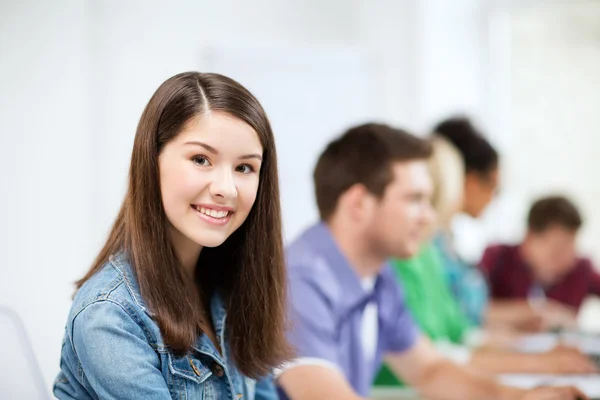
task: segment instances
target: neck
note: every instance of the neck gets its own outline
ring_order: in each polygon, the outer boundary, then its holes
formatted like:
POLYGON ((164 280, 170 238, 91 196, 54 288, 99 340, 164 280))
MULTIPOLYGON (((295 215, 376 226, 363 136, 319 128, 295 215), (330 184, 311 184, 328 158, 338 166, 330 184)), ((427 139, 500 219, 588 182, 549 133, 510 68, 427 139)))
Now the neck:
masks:
POLYGON ((533 264, 533 260, 531 258, 530 251, 527 243, 527 239, 519 246, 518 250, 520 254, 521 258, 524 262, 526 264, 530 266, 533 264))
POLYGON ((532 256, 526 239, 519 247, 520 256, 526 266, 527 265, 530 269, 532 274, 535 281, 544 285, 550 283, 544 281, 543 277, 538 275, 536 271, 537 271, 537 267, 536 267, 534 258, 532 256))
POLYGON ((435 224, 431 224, 436 228, 433 228, 437 231, 448 232, 450 232, 452 228, 452 224, 453 216, 447 216, 439 215, 435 224))
POLYGON ((378 274, 381 270, 387 258, 381 256, 369 246, 368 239, 355 227, 351 227, 341 221, 332 218, 327 224, 335 241, 343 255, 346 257, 351 267, 360 278, 372 277, 378 274))
POLYGON ((181 264, 182 267, 187 275, 193 278, 194 277, 197 263, 202 247, 196 243, 190 240, 172 227, 171 238, 172 236, 172 241, 177 258, 181 264))

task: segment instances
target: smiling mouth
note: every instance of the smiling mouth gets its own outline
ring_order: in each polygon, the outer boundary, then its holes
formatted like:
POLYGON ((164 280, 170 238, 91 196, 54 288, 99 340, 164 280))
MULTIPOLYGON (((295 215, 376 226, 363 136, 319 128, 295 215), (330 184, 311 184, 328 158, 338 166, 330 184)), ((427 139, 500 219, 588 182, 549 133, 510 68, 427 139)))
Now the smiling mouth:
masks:
POLYGON ((198 206, 195 205, 191 205, 192 208, 198 212, 212 218, 219 220, 223 220, 225 219, 233 213, 232 211, 216 210, 198 206))

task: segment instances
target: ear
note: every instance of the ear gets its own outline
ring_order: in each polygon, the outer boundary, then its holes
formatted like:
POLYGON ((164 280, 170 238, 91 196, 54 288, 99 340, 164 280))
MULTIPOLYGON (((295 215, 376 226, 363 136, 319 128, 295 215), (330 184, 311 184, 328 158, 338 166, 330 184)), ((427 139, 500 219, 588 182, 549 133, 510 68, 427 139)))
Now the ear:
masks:
POLYGON ((343 207, 347 215, 353 220, 358 222, 368 218, 370 219, 374 211, 375 201, 375 196, 373 196, 363 184, 355 184, 348 189, 344 194, 342 200, 343 207))

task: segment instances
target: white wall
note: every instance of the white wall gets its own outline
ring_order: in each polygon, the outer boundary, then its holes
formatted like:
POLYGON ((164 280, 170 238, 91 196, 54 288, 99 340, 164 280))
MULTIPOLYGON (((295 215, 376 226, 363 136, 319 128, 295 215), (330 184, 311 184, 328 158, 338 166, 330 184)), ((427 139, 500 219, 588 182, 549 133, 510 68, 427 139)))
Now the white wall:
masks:
MULTIPOLYGON (((85 4, 73 1, 63 8, 44 2, 20 1, 0 4, 0 174, 1 179, 0 218, 0 242, 2 258, 0 273, 0 303, 13 307, 24 319, 48 384, 57 370, 62 329, 73 287, 71 283, 89 262, 93 246, 90 223, 93 212, 93 160, 90 156, 92 141, 88 132, 91 124, 88 115, 88 62, 85 29, 86 15, 85 4)), ((5 342, 3 350, 3 358, 13 347, 5 342)))
POLYGON ((485 72, 487 41, 486 31, 485 2, 478 0, 456 0, 450 5, 444 0, 419 1, 419 30, 420 38, 418 51, 419 65, 419 87, 417 91, 419 98, 419 124, 425 129, 431 128, 433 123, 458 112, 463 112, 485 124, 487 103, 486 90, 487 82, 485 72))

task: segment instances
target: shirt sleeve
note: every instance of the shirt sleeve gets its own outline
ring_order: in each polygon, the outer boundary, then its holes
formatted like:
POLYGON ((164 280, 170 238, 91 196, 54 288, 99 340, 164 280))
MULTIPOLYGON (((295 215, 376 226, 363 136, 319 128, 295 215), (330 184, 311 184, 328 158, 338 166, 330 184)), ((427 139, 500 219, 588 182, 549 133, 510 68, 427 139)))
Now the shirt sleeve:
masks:
POLYGON ((486 248, 483 255, 478 267, 481 270, 485 277, 489 278, 489 277, 497 263, 497 260, 500 250, 498 246, 492 246, 486 248))
POLYGON ((591 271, 590 275, 589 288, 589 294, 597 296, 600 296, 600 274, 596 268, 594 266, 590 260, 587 259, 583 261, 588 264, 591 271))
POLYGON ((388 292, 390 296, 389 299, 385 299, 380 310, 380 318, 382 329, 380 336, 385 346, 384 352, 393 353, 403 352, 409 350, 415 344, 420 333, 405 302, 403 292, 400 284, 396 282, 387 282, 388 292))
POLYGON ((142 329, 121 305, 108 300, 103 300, 89 305, 77 315, 73 322, 72 335, 72 344, 86 378, 98 398, 106 400, 146 399, 159 400, 171 398, 165 379, 162 375, 158 356, 146 338, 142 329))
POLYGON ((327 366, 339 371, 340 369, 339 345, 335 335, 335 322, 333 313, 324 295, 311 280, 298 274, 290 274, 290 296, 288 304, 291 326, 288 332, 288 339, 295 349, 297 359, 285 365, 279 373, 296 365, 300 364, 304 365, 311 364, 327 366))

